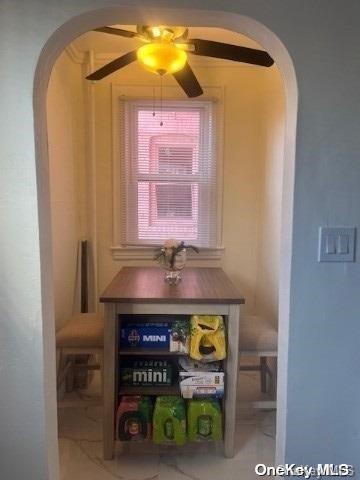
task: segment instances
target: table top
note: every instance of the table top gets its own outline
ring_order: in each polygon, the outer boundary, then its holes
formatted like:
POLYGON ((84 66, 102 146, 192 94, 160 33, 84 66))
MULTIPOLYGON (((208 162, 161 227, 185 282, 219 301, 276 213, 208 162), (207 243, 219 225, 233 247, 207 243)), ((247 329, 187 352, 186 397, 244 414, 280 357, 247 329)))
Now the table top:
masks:
POLYGON ((169 285, 164 279, 165 270, 160 267, 124 267, 118 273, 100 297, 100 302, 133 303, 180 303, 227 304, 242 304, 246 302, 221 268, 197 268, 187 267, 181 272, 182 280, 176 285, 169 285))

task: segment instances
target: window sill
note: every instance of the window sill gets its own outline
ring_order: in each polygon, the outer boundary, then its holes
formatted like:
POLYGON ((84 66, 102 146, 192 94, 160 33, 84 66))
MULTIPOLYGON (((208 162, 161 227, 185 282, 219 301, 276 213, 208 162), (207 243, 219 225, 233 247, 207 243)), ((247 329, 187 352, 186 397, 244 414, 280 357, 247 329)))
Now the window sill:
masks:
MULTIPOLYGON (((118 245, 110 247, 111 252, 113 260, 153 260, 156 252, 155 248, 149 247, 142 247, 130 246, 132 247, 118 245)), ((194 260, 218 260, 222 258, 225 250, 224 247, 217 247, 215 248, 200 248, 199 254, 188 252, 187 258, 189 261, 194 260)))

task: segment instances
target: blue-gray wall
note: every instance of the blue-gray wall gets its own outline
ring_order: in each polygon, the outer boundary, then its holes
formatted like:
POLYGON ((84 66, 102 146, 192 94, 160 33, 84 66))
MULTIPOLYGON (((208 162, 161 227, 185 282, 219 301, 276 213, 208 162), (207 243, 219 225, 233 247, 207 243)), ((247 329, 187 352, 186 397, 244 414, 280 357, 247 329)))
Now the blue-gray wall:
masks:
MULTIPOLYGON (((356 0, 226 0, 197 0, 196 8, 230 11, 249 16, 263 23, 281 39, 293 59, 299 87, 299 109, 295 182, 293 255, 288 377, 288 402, 286 442, 286 461, 309 464, 328 462, 356 464, 360 473, 360 415, 358 410, 360 394, 360 271, 359 262, 351 264, 317 264, 318 229, 320 225, 360 225, 360 2, 356 0)), ((42 357, 42 322, 39 245, 32 98, 34 72, 41 49, 51 34, 63 23, 75 15, 100 7, 121 5, 121 1, 71 0, 1 0, 0 5, 0 54, 1 76, 0 111, 0 286, 0 478, 19 480, 25 478, 40 480, 48 478, 45 446, 51 441, 45 435, 43 368, 42 357)), ((175 0, 131 2, 127 4, 149 5, 180 6, 175 0)), ((194 8, 193 0, 183 0, 180 7, 194 8)))

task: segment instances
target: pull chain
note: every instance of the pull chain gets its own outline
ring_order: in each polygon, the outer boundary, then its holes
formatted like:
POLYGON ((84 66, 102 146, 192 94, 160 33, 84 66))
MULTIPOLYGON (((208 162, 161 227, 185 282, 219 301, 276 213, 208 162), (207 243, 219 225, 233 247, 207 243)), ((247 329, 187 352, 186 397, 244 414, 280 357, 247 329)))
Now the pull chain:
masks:
POLYGON ((153 93, 152 100, 153 106, 152 104, 153 109, 152 116, 155 117, 155 87, 153 87, 153 93))
POLYGON ((162 75, 160 75, 160 126, 163 126, 163 88, 162 75))

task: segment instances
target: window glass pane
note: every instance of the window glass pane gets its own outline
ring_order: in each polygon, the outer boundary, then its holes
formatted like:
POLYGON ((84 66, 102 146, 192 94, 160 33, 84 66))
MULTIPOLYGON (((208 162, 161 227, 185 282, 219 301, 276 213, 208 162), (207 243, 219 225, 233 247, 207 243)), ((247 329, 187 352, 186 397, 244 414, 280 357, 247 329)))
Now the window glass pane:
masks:
POLYGON ((159 219, 181 218, 185 217, 192 218, 192 202, 191 185, 173 184, 158 184, 156 187, 156 198, 157 218, 159 219))
POLYGON ((157 173, 160 166, 159 162, 160 158, 165 162, 166 155, 171 155, 174 165, 171 169, 178 168, 183 169, 187 169, 187 173, 195 173, 198 168, 198 148, 200 133, 201 116, 199 111, 195 109, 179 109, 172 111, 165 108, 163 112, 155 111, 155 117, 151 109, 140 109, 137 113, 137 166, 139 173, 157 173), (166 150, 171 146, 173 151, 166 150), (193 156, 195 161, 191 166, 193 156), (187 152, 184 148, 189 145, 187 152), (162 118, 162 125, 160 125, 160 118, 162 118), (182 165, 182 160, 185 165, 182 165), (190 158, 191 149, 192 153, 190 158))
POLYGON ((139 239, 150 239, 161 242, 167 238, 174 237, 184 240, 196 240, 198 233, 198 193, 199 189, 197 184, 183 184, 148 182, 142 181, 138 183, 138 231, 139 239))
POLYGON ((169 145, 165 146, 159 146, 159 156, 158 158, 159 166, 158 170, 160 174, 176 174, 180 175, 187 174, 192 174, 193 148, 184 146, 174 146, 169 145))

